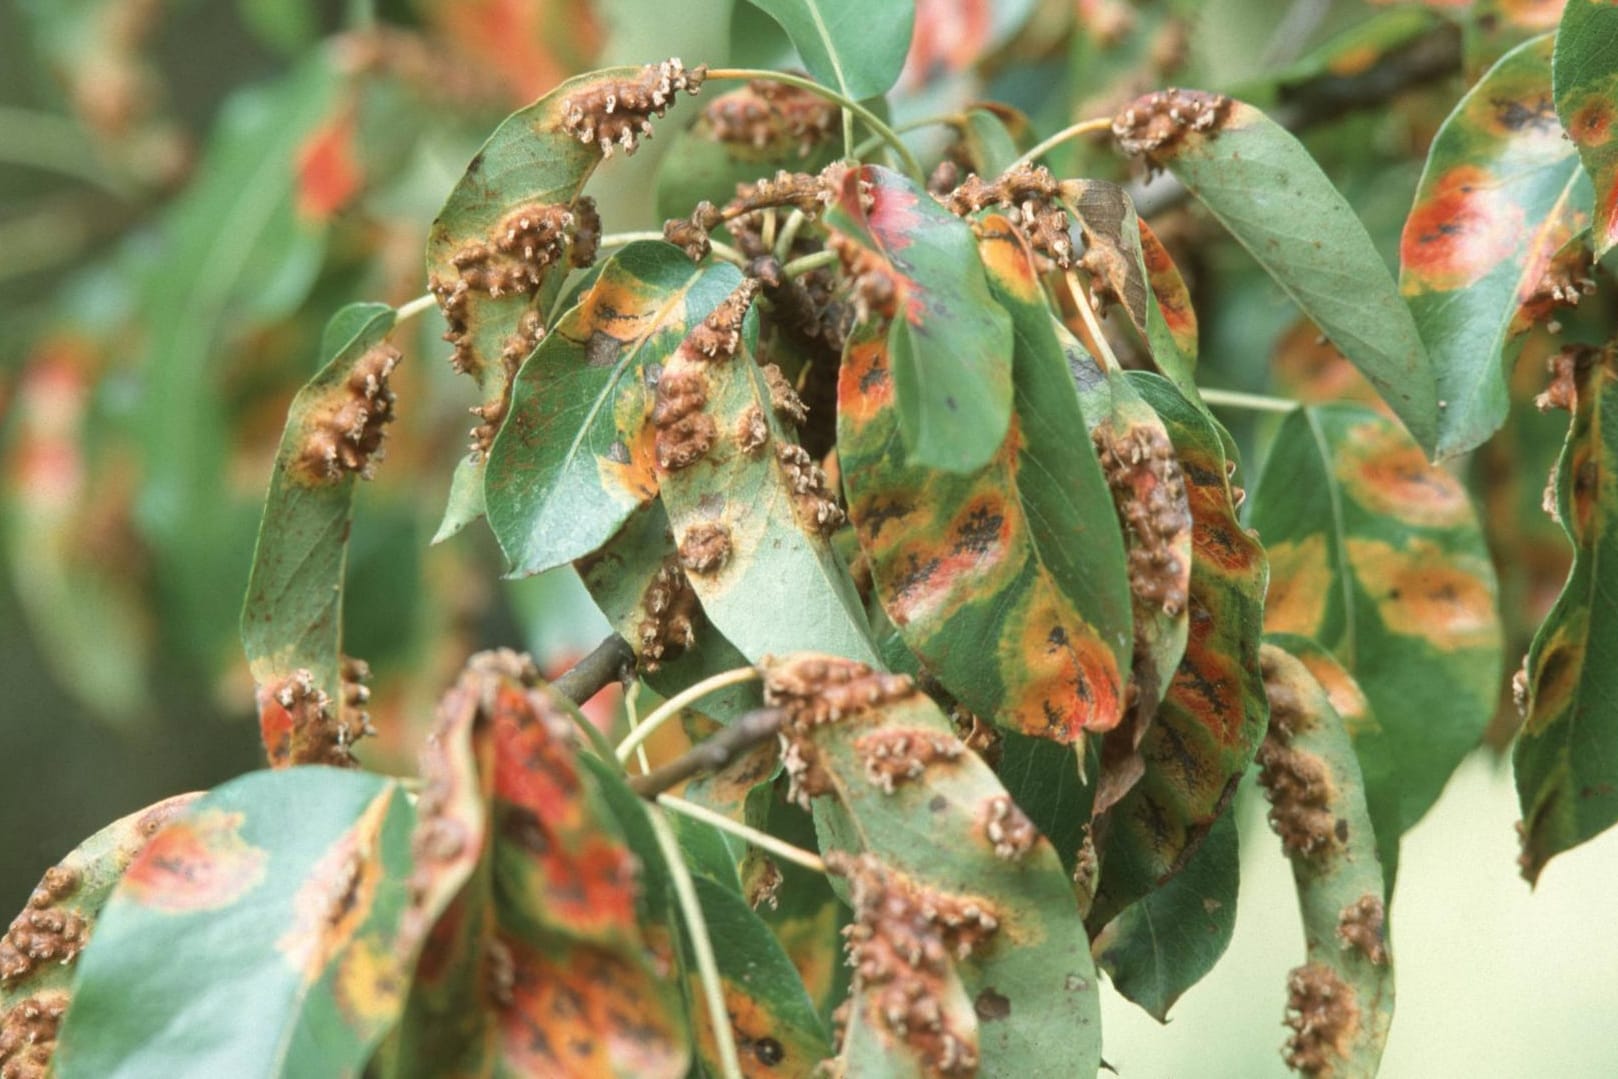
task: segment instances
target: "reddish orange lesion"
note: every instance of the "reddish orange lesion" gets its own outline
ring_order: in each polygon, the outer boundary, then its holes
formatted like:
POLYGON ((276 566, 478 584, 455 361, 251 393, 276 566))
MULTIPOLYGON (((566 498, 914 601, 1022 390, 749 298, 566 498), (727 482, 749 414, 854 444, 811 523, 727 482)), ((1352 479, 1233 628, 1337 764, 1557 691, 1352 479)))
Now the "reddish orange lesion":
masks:
POLYGON ((850 343, 843 361, 838 384, 838 415, 840 420, 856 426, 871 422, 893 405, 893 389, 886 336, 867 335, 850 343))
POLYGON ((997 663, 1006 691, 1000 721, 1028 734, 1065 744, 1079 741, 1086 732, 1104 732, 1116 726, 1122 716, 1123 684, 1115 656, 1093 627, 1052 587, 1035 587, 1006 621, 1015 631, 1003 636, 997 663))
POLYGON ((1402 548, 1377 540, 1350 537, 1345 543, 1346 555, 1361 588, 1369 595, 1384 626, 1393 634, 1420 638, 1442 652, 1500 647, 1501 632, 1496 610, 1496 595, 1487 561, 1480 557, 1450 553, 1431 540, 1415 539, 1402 548))
POLYGON ((1295 540, 1278 542, 1266 546, 1270 573, 1264 616, 1264 628, 1267 633, 1293 633, 1310 637, 1316 636, 1324 623, 1328 598, 1334 583, 1327 559, 1327 539, 1324 533, 1318 533, 1295 540))
POLYGON ((1476 165, 1459 165, 1442 174, 1413 209, 1405 225, 1401 240, 1401 289, 1406 295, 1453 291, 1471 285, 1514 255, 1527 232, 1523 210, 1501 189, 1497 178, 1476 165))
POLYGON ((1142 252, 1150 286, 1168 330, 1180 349, 1193 357, 1197 352, 1198 324, 1185 282, 1167 249, 1145 220, 1138 220, 1142 252))
POLYGON ((1333 708, 1352 738, 1377 730, 1379 726, 1372 713, 1369 702, 1357 682, 1344 667, 1325 654, 1314 652, 1307 652, 1298 657, 1310 674, 1319 682, 1333 708))
POLYGON ((1472 507, 1462 484, 1453 474, 1429 463, 1421 450, 1403 431, 1386 422, 1368 422, 1351 427, 1342 442, 1334 467, 1346 495, 1375 514, 1425 527, 1455 527, 1473 522, 1472 507))
POLYGON ((136 903, 166 913, 178 914, 217 909, 233 904, 263 882, 269 852, 246 842, 240 831, 246 817, 242 812, 208 808, 168 825, 147 844, 125 874, 121 886, 125 894, 136 903))
POLYGON ((987 214, 978 224, 979 252, 987 274, 1017 300, 1027 303, 1041 302, 1039 281, 1032 254, 1020 232, 1002 213, 987 214))
POLYGON ((371 914, 383 871, 376 847, 393 797, 389 795, 376 798, 353 824, 312 867, 293 899, 293 923, 276 942, 276 947, 307 982, 314 982, 344 949, 371 914))
POLYGON ((903 539, 874 553, 876 573, 889 615, 899 625, 923 623, 937 627, 952 610, 977 598, 998 593, 1012 581, 1027 557, 1021 509, 1000 490, 981 490, 961 503, 954 517, 916 538, 903 539))

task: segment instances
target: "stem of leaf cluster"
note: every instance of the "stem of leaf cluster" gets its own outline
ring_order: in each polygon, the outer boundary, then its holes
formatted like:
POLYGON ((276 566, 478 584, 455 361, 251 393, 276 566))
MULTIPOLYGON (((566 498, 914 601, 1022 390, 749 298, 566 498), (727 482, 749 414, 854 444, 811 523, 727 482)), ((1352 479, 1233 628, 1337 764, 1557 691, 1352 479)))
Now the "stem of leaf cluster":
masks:
POLYGON ((723 1079, 742 1079, 739 1059, 713 947, 692 878, 678 841, 663 814, 655 809, 647 813, 661 853, 668 867, 674 889, 689 936, 714 1034, 723 1079))
POLYGON ((836 251, 827 249, 806 255, 786 263, 782 267, 783 276, 789 278, 797 277, 838 261, 839 256, 836 251))
MULTIPOLYGON (((635 698, 635 692, 639 683, 635 683, 626 686, 624 697, 624 703, 628 728, 631 734, 641 725, 635 698)), ((635 753, 640 772, 644 775, 652 770, 644 744, 635 746, 635 753)))
POLYGON ((1106 338, 1092 302, 1092 295, 1082 284, 1074 271, 1069 270, 1065 276, 1073 295, 1074 305, 1081 317, 1098 353, 1097 358, 1108 372, 1120 371, 1121 367, 1106 338))
POLYGON ((726 687, 758 679, 762 674, 754 667, 742 667, 717 674, 696 683, 667 700, 646 717, 644 721, 619 744, 614 753, 621 764, 663 724, 700 698, 710 693, 726 687))
POLYGON ((818 855, 785 842, 773 836, 732 819, 701 805, 667 793, 663 793, 656 796, 658 804, 669 810, 702 822, 740 838, 782 859, 823 875, 827 870, 824 862, 818 855))
POLYGON ((430 293, 414 299, 396 308, 395 315, 395 325, 402 324, 435 305, 436 297, 430 293))
POLYGON ((735 68, 716 68, 707 73, 708 79, 765 80, 788 85, 811 92, 844 108, 844 128, 845 150, 850 156, 855 152, 852 118, 856 117, 895 150, 909 175, 919 184, 925 184, 925 176, 917 159, 890 126, 857 101, 810 79, 785 73, 761 69, 735 68))
POLYGON ((1036 145, 1020 157, 1012 164, 1011 169, 1030 164, 1062 143, 1073 138, 1104 131, 1110 131, 1112 122, 1110 118, 1093 118, 1070 126, 1061 130, 1036 145))
POLYGON ((1206 388, 1200 388, 1199 392, 1206 403, 1211 406, 1283 413, 1290 412, 1300 407, 1300 402, 1285 398, 1235 391, 1206 388))
POLYGON ((786 258, 807 218, 801 210, 793 209, 782 226, 774 243, 773 252, 778 260, 786 258))

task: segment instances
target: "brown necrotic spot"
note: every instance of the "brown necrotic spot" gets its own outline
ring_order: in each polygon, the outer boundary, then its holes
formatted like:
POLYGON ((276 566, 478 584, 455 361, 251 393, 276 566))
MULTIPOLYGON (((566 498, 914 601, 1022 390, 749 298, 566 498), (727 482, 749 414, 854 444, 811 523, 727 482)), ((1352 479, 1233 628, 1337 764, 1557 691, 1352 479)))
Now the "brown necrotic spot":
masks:
POLYGON ((369 480, 380 457, 386 425, 392 420, 395 398, 387 382, 401 356, 397 348, 379 343, 356 360, 348 377, 340 384, 328 388, 318 400, 312 402, 303 423, 304 432, 288 473, 306 486, 333 484, 354 473, 369 480))
POLYGON ((730 530, 723 523, 703 521, 692 525, 685 532, 679 543, 678 554, 681 564, 687 571, 703 574, 715 573, 725 565, 731 554, 730 530))
POLYGON ((670 59, 654 65, 646 65, 635 78, 606 80, 569 96, 562 104, 562 129, 583 142, 598 145, 604 157, 610 157, 615 146, 621 146, 632 155, 641 136, 650 137, 653 129, 651 119, 663 116, 681 89, 693 95, 699 91, 706 75, 706 68, 702 65, 688 71, 678 59, 670 59))
POLYGON ((1347 1059, 1359 1024, 1358 1008, 1351 990, 1335 972, 1325 965, 1313 963, 1295 969, 1288 975, 1288 1001, 1284 1022, 1293 1032, 1283 1049, 1283 1056, 1289 1066, 1305 1075, 1318 1076, 1331 1074, 1339 1063, 1347 1059))
POLYGON ((1368 893, 1344 907, 1340 912, 1336 934, 1343 947, 1357 949, 1374 965, 1385 965, 1388 960, 1386 945, 1384 905, 1380 896, 1368 893))
POLYGON ((1121 149, 1129 155, 1167 156, 1190 134, 1213 134, 1225 122, 1232 103, 1225 95, 1172 88, 1147 94, 1137 99, 1117 114, 1112 123, 1112 131, 1121 149))
POLYGON ((937 761, 955 761, 965 752, 965 746, 954 736, 922 729, 887 728, 860 736, 854 741, 853 748, 862 761, 867 779, 887 793, 892 793, 896 786, 920 778, 928 767, 937 761))

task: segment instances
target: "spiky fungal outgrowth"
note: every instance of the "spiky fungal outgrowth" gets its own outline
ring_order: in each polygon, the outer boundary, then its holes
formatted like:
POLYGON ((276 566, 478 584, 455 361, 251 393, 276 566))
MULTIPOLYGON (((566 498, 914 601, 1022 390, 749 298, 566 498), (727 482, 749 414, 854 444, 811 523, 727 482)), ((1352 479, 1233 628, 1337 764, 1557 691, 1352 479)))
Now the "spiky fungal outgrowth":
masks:
POLYGON ((358 358, 345 382, 328 390, 323 398, 315 403, 304 420, 304 434, 289 472, 295 479, 312 486, 335 484, 351 474, 370 479, 381 456, 386 425, 394 418, 395 396, 389 387, 389 378, 402 356, 392 345, 378 344, 358 358))
POLYGON ((699 92, 708 72, 704 64, 688 70, 677 57, 654 65, 646 65, 635 78, 610 80, 573 94, 564 101, 562 111, 562 128, 583 142, 596 144, 604 156, 610 157, 616 147, 622 147, 626 154, 633 154, 641 138, 650 138, 653 131, 652 119, 663 116, 681 90, 693 95, 699 92))

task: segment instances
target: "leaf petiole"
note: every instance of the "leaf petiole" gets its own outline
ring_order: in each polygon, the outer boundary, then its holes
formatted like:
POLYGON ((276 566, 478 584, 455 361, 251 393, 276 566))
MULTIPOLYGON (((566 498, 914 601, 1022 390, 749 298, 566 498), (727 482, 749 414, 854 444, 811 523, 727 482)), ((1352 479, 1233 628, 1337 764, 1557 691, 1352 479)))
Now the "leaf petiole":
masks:
POLYGON ((676 715, 684 708, 710 693, 726 687, 758 679, 761 675, 757 668, 748 666, 725 671, 702 680, 671 697, 646 717, 644 721, 620 742, 614 753, 621 764, 664 723, 676 715))
POLYGON ((1111 117, 1102 117, 1079 122, 1061 130, 1036 145, 1013 162, 1008 171, 1030 164, 1062 143, 1071 139, 1099 132, 1111 130, 1112 122, 1111 117))
POLYGON ((1211 406, 1283 413, 1288 413, 1302 406, 1300 402, 1285 398, 1227 390, 1200 388, 1200 393, 1204 401, 1211 406))
POLYGON ((661 793, 656 796, 657 803, 664 808, 707 824, 744 840, 750 844, 809 870, 823 874, 827 872, 826 864, 818 855, 785 842, 769 834, 739 822, 698 804, 667 793, 661 793))

